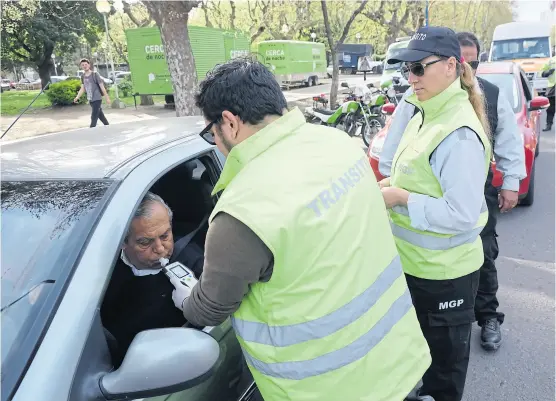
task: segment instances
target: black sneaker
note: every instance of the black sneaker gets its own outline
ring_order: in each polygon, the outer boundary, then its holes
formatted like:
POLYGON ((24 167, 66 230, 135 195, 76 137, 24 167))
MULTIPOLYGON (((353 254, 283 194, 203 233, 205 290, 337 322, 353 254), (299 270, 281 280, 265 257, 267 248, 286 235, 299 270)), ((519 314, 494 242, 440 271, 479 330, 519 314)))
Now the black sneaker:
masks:
POLYGON ((547 125, 543 130, 543 132, 551 131, 552 129, 552 124, 547 124, 547 125))
POLYGON ((482 348, 488 351, 495 351, 500 347, 502 340, 499 320, 495 319, 489 319, 484 322, 481 329, 481 344, 482 348))

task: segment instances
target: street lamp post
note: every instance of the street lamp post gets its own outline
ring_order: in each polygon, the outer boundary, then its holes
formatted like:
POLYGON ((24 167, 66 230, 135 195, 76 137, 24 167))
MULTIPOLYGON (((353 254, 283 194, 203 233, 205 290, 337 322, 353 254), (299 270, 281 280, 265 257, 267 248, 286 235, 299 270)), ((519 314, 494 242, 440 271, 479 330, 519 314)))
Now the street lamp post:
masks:
POLYGON ((310 36, 311 36, 313 42, 315 42, 316 38, 316 36, 317 36, 315 32, 312 32, 310 36))
POLYGON ((125 104, 120 101, 119 97, 118 88, 116 83, 115 74, 115 69, 111 49, 109 39, 108 29, 107 14, 111 11, 111 6, 109 2, 105 0, 98 0, 96 3, 96 7, 99 12, 103 15, 105 27, 106 40, 107 48, 112 70, 112 74, 114 78, 113 82, 115 91, 115 99, 112 103, 112 108, 124 108, 125 104))
POLYGON ((59 75, 57 73, 57 68, 55 58, 55 54, 51 54, 53 55, 50 57, 52 57, 55 71, 55 76, 59 75))
POLYGON ((359 43, 361 38, 361 34, 359 33, 356 34, 357 43, 359 43))

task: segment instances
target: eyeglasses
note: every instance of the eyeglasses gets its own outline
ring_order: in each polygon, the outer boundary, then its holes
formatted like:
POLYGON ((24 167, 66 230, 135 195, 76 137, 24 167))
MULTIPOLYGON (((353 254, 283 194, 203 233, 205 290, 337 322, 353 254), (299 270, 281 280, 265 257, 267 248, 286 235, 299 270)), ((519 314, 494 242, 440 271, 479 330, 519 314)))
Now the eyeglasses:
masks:
POLYGON ((421 77, 425 74, 425 68, 429 66, 444 60, 443 58, 426 63, 416 62, 409 65, 406 65, 402 67, 401 72, 405 79, 409 79, 409 72, 416 76, 421 77))
POLYGON ((479 66, 480 62, 479 60, 474 60, 476 61, 471 61, 467 62, 471 67, 473 70, 477 70, 478 66, 479 66))
POLYGON ((201 138, 211 145, 215 145, 215 142, 214 135, 211 130, 214 124, 214 122, 210 122, 200 133, 201 138))

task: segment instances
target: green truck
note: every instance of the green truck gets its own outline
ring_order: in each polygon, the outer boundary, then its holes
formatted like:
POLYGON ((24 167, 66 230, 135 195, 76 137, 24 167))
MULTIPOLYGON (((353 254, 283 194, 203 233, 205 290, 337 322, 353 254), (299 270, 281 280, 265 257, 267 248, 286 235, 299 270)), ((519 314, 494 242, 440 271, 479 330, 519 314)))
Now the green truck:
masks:
POLYGON ((302 85, 309 86, 314 85, 318 85, 319 79, 326 78, 326 56, 324 44, 316 42, 295 41, 285 40, 271 40, 258 43, 257 52, 259 58, 274 74, 281 86, 287 89, 291 87, 302 85))
MULTIPOLYGON (((165 58, 164 48, 159 29, 155 27, 146 27, 126 30, 129 66, 135 95, 173 95, 172 81, 165 58)), ((208 71, 218 64, 239 56, 246 56, 250 54, 250 39, 246 36, 239 32, 196 26, 188 26, 188 30, 198 79, 202 80, 208 71)))

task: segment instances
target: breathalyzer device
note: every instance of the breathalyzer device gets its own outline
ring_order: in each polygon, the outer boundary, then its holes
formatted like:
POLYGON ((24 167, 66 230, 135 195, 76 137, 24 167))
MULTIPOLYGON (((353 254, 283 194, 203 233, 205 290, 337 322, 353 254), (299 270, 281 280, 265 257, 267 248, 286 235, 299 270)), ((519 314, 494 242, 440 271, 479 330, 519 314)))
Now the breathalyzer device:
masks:
POLYGON ((168 265, 168 260, 164 258, 161 258, 160 262, 165 273, 168 278, 174 277, 180 280, 183 284, 192 289, 196 285, 198 281, 195 277, 194 273, 188 268, 180 262, 174 262, 168 265))

